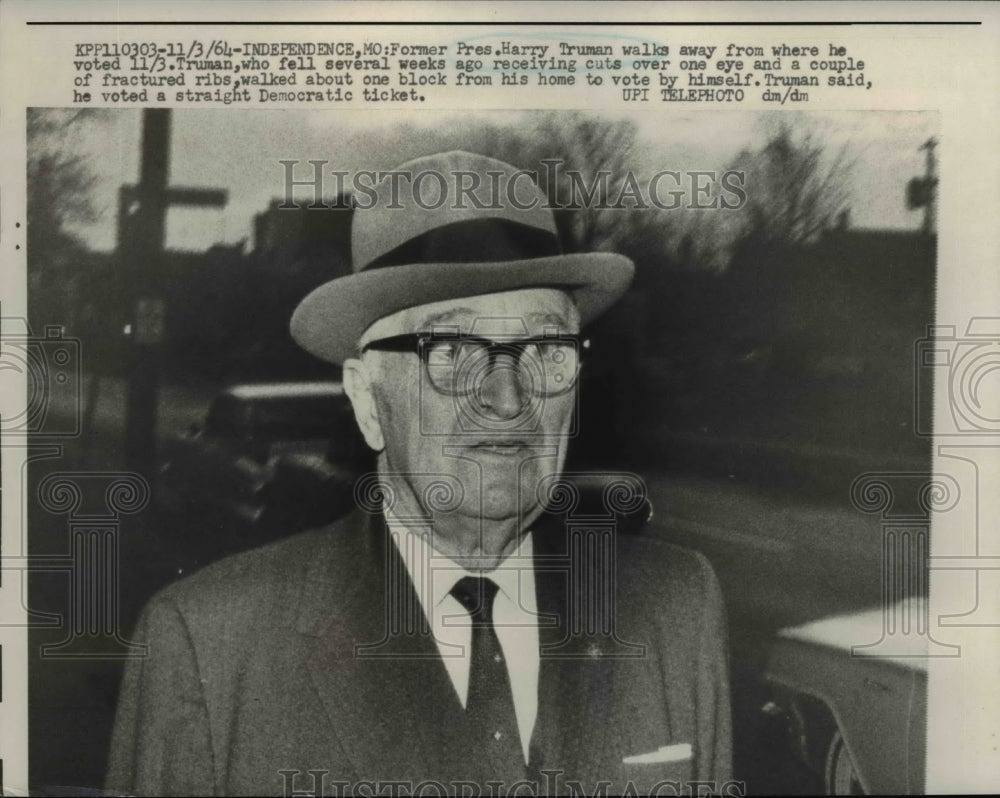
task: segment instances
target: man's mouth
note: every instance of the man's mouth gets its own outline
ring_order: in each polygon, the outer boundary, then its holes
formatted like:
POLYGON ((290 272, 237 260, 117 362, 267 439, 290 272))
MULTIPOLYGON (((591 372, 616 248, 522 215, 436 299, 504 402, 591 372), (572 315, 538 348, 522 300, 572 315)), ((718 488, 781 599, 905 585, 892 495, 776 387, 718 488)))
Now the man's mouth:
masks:
POLYGON ((493 454, 513 456, 524 452, 527 447, 527 442, 522 440, 508 439, 483 440, 473 444, 471 448, 476 451, 493 454))

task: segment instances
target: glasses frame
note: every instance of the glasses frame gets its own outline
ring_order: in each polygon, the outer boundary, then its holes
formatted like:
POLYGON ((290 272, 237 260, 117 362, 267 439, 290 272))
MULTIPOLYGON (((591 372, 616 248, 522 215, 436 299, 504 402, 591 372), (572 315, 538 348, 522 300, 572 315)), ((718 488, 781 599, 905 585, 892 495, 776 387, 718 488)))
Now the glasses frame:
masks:
POLYGON ((590 338, 576 334, 552 333, 528 337, 490 338, 450 332, 420 332, 400 334, 370 341, 361 348, 362 355, 369 350, 417 354, 423 362, 428 381, 435 390, 444 395, 463 396, 468 394, 458 391, 448 391, 439 387, 429 373, 429 358, 432 344, 444 341, 478 345, 486 349, 489 368, 493 367, 497 354, 514 349, 519 350, 517 362, 519 366, 528 346, 564 342, 571 344, 577 353, 577 366, 566 387, 556 391, 538 394, 547 398, 563 395, 577 386, 584 353, 590 348, 590 338))

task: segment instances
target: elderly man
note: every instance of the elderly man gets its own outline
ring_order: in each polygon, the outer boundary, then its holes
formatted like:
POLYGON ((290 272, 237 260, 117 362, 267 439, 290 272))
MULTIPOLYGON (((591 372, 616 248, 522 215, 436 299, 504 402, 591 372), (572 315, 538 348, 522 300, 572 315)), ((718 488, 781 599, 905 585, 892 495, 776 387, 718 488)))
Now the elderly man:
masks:
POLYGON ((562 254, 544 194, 507 163, 458 151, 419 159, 396 169, 397 179, 356 210, 351 234, 355 274, 322 285, 302 301, 292 320, 292 335, 307 351, 343 367, 343 379, 362 433, 377 456, 377 472, 358 481, 358 511, 333 524, 215 564, 159 593, 144 611, 136 636, 149 642, 148 658, 130 663, 123 680, 107 786, 137 793, 254 794, 550 794, 570 791, 697 792, 696 781, 722 790, 729 776, 729 711, 721 598, 713 575, 704 558, 642 535, 617 538, 609 524, 572 526, 551 505, 574 426, 583 327, 623 294, 633 275, 629 259, 608 253, 562 254))

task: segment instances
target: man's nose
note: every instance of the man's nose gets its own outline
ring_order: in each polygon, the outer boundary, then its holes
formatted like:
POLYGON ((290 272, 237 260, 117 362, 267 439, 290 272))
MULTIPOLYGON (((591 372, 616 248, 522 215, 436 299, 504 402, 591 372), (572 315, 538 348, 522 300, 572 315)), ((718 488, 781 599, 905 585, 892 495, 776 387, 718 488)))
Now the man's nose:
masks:
POLYGON ((530 395, 524 383, 524 378, 516 358, 510 354, 502 354, 497 355, 480 384, 477 397, 480 405, 487 414, 500 420, 509 420, 523 412, 527 406, 530 395))

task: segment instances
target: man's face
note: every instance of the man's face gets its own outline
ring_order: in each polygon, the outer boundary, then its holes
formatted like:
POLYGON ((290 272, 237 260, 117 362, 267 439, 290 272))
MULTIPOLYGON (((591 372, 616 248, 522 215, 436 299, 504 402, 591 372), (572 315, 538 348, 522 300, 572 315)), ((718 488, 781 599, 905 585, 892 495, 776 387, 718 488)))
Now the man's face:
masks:
POLYGON ((345 363, 345 378, 369 444, 383 452, 382 465, 398 495, 395 513, 414 512, 440 520, 442 493, 435 493, 435 484, 445 484, 455 491, 455 501, 442 500, 450 515, 495 522, 515 519, 529 522, 538 511, 538 487, 544 477, 561 472, 576 398, 576 386, 551 394, 553 385, 573 385, 574 371, 563 371, 558 352, 552 361, 529 346, 519 361, 516 339, 578 333, 578 313, 565 292, 546 288, 517 290, 419 306, 382 319, 366 331, 361 344, 399 334, 428 332, 445 336, 470 336, 508 344, 491 350, 447 348, 429 352, 425 362, 414 352, 367 352, 362 362, 345 363), (351 385, 360 367, 368 381, 368 394, 351 385))

